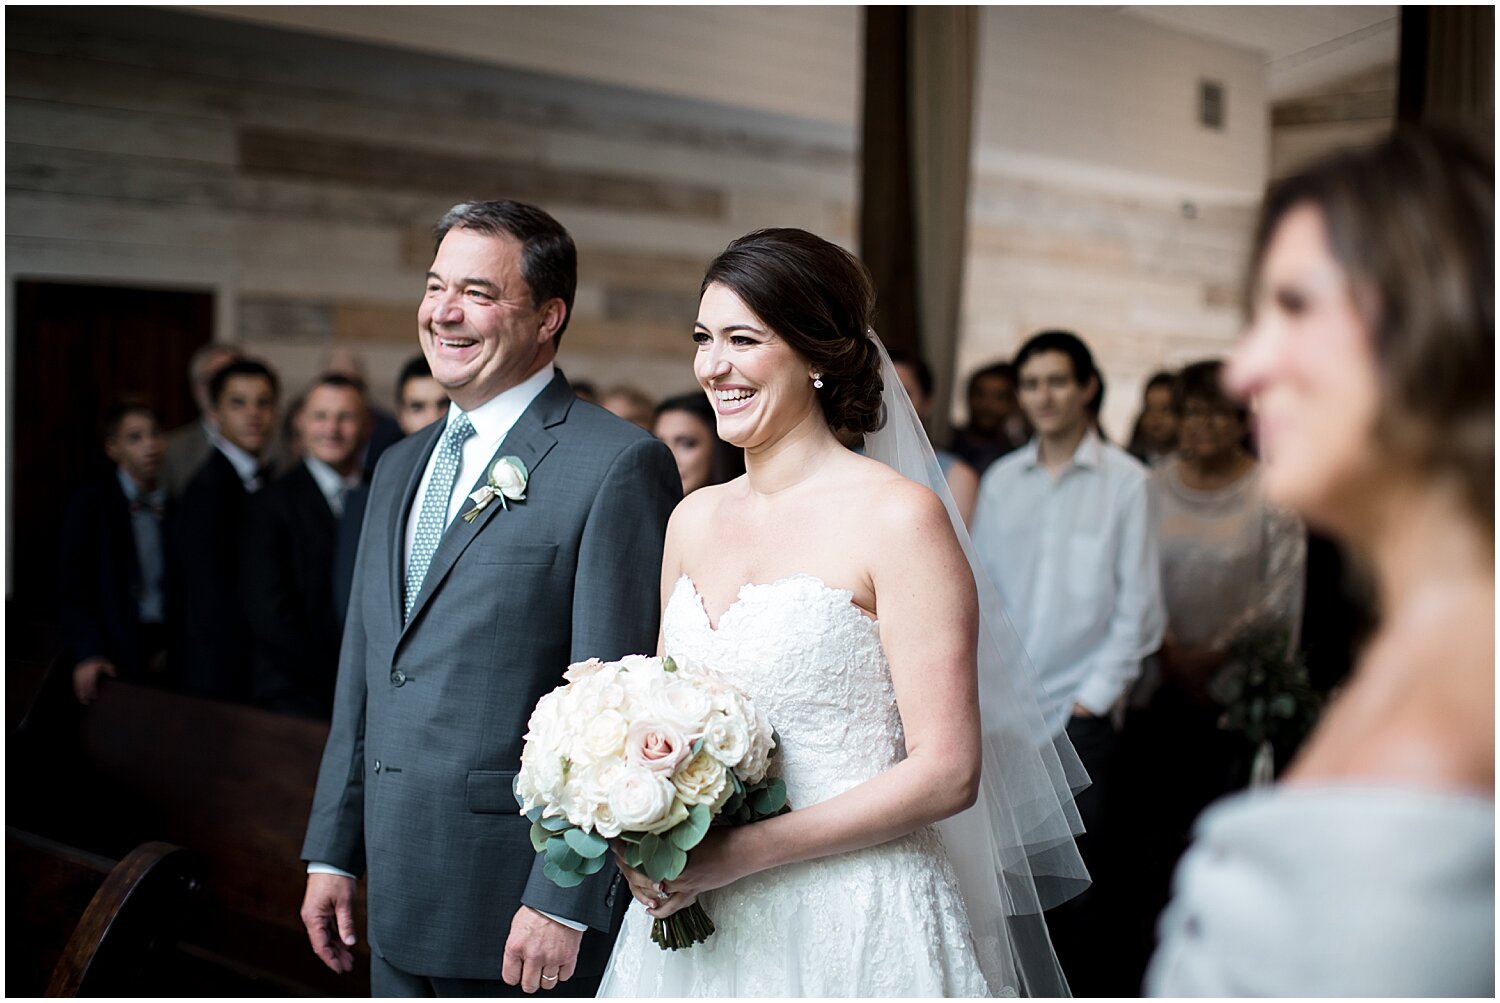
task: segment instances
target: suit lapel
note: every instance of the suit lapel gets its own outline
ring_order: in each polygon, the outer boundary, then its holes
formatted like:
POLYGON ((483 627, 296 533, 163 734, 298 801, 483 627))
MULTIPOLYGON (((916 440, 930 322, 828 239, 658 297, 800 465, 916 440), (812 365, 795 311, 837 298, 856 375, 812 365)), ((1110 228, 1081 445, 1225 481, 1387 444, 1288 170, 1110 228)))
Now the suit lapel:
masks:
MULTIPOLYGON (((531 494, 530 485, 542 463, 557 441, 550 429, 563 421, 576 396, 560 372, 520 417, 498 446, 466 493, 471 493, 486 485, 491 467, 501 456, 512 455, 520 459, 528 471, 528 499, 531 494)), ((474 506, 467 499, 460 511, 460 516, 447 526, 433 556, 407 626, 415 623, 432 596, 468 546, 496 515, 504 510, 498 500, 493 500, 480 511, 471 522, 461 517, 474 506)))
POLYGON ((392 506, 386 529, 386 537, 390 544, 389 572, 392 621, 398 634, 404 629, 403 610, 405 567, 405 540, 408 514, 412 511, 417 490, 429 460, 447 424, 446 420, 442 422, 434 421, 427 432, 427 442, 417 455, 417 459, 408 472, 398 503, 392 506))

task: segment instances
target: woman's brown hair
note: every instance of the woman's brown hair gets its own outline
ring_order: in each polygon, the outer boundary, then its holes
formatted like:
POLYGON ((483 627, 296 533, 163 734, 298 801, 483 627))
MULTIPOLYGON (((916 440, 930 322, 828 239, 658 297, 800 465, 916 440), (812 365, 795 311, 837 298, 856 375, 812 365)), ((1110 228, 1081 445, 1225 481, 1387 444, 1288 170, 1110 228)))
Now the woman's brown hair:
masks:
POLYGON ((1356 306, 1372 336, 1383 383, 1383 404, 1376 430, 1377 439, 1397 461, 1428 473, 1457 475, 1476 517, 1494 532, 1494 185, 1492 164, 1465 141, 1451 134, 1403 129, 1374 147, 1342 151, 1270 186, 1252 244, 1250 301, 1269 243, 1280 222, 1293 210, 1310 204, 1322 213, 1332 254, 1349 277, 1356 306))

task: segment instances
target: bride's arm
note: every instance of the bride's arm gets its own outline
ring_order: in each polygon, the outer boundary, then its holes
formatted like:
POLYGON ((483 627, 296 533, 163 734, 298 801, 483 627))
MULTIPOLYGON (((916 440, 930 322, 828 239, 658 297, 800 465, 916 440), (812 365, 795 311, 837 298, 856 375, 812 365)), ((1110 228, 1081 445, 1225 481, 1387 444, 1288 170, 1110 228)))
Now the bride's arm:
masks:
MULTIPOLYGON (((660 579, 660 599, 659 614, 663 619, 676 582, 683 572, 681 557, 684 538, 688 531, 686 527, 692 522, 698 505, 685 498, 676 507, 669 518, 665 534, 660 579)), ((664 656, 664 641, 659 618, 658 643, 656 653, 658 657, 664 656)))
MULTIPOLYGON (((907 758, 889 770, 829 800, 752 825, 717 829, 691 854, 688 867, 678 879, 664 883, 671 896, 650 912, 663 917, 690 903, 696 895, 771 867, 882 844, 965 809, 976 797, 981 757, 976 668, 977 599, 971 571, 939 500, 925 488, 903 482, 899 490, 883 490, 864 538, 876 542, 868 565, 877 600, 882 645, 887 654, 906 741, 907 758)), ((639 875, 632 875, 632 885, 640 896, 639 875)))

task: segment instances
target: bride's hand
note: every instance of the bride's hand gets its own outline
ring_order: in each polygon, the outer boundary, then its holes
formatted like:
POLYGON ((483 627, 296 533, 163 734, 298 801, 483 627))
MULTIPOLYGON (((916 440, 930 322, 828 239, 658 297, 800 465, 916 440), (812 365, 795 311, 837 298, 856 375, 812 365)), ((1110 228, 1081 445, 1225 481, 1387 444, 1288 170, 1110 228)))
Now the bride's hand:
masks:
POLYGON ((654 899, 646 904, 648 914, 657 919, 663 919, 693 904, 700 894, 728 885, 753 872, 746 869, 744 857, 731 848, 733 828, 714 827, 689 854, 689 864, 676 879, 648 885, 648 892, 654 899))
POLYGON ((612 847, 616 864, 629 886, 632 896, 648 908, 654 905, 659 898, 655 884, 646 874, 626 864, 616 841, 612 847))

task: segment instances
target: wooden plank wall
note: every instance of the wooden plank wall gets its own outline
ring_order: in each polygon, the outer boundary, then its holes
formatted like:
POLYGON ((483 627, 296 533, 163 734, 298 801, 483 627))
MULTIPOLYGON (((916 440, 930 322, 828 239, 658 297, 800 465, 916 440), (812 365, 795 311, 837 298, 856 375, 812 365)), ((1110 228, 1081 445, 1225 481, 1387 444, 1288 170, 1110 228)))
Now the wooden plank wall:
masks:
MULTIPOLYGON (((959 371, 959 389, 967 372, 1012 353, 1031 334, 1048 326, 1073 329, 1091 345, 1108 383, 1103 418, 1110 435, 1124 439, 1138 410, 1140 387, 1154 370, 1225 353, 1239 330, 1238 289, 1254 211, 1266 177, 1268 115, 1262 57, 1245 50, 1191 37, 1108 8, 989 7, 984 10, 959 371), (1198 80, 1215 79, 1226 84, 1227 122, 1223 131, 1207 130, 1195 121, 1198 80)), ((960 392, 954 418, 965 418, 960 392)))
POLYGON ((177 11, 144 8, 7 11, 7 278, 48 276, 212 290, 217 295, 217 338, 241 342, 276 365, 293 391, 313 376, 330 348, 356 345, 366 357, 377 398, 389 404, 393 375, 416 348, 414 314, 431 249, 430 226, 450 204, 466 199, 507 196, 540 203, 569 227, 580 247, 580 289, 559 362, 573 377, 632 382, 659 396, 690 388, 690 327, 703 266, 730 239, 758 226, 800 224, 852 247, 856 157, 853 127, 324 38, 177 11))

